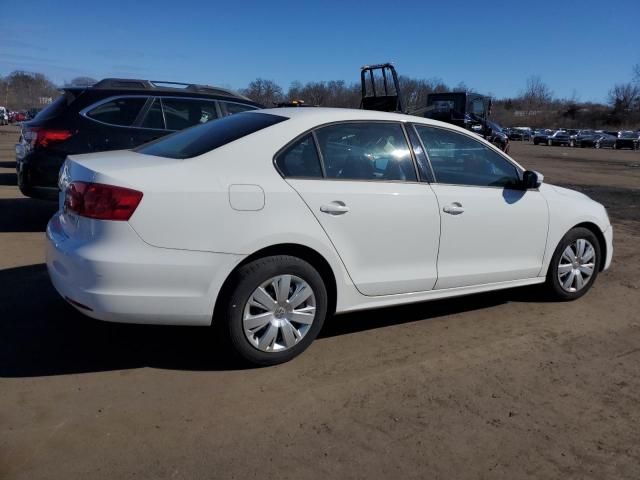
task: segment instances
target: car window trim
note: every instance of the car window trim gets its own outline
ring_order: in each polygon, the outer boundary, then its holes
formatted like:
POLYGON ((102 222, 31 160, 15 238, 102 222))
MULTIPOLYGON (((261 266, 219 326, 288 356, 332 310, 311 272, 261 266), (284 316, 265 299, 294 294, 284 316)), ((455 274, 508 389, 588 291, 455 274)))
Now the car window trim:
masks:
MULTIPOLYGON (((160 100, 156 97, 150 96, 149 99, 145 105, 141 110, 136 120, 133 125, 128 128, 136 128, 146 130, 154 130, 163 131, 167 128, 159 129, 149 127, 145 127, 141 126, 142 123, 146 118, 148 114, 152 108, 156 100, 160 100)), ((163 113, 163 123, 166 128, 166 124, 163 113)), ((162 113, 162 106, 161 111, 162 113)))
MULTIPOLYGON (((163 129, 136 126, 139 114, 133 124, 128 126, 114 124, 98 120, 89 116, 89 112, 105 103, 122 98, 137 98, 158 99, 162 102, 161 98, 169 98, 215 102, 216 112, 218 116, 217 119, 223 118, 229 115, 223 115, 219 103, 227 100, 223 100, 186 96, 157 95, 146 95, 142 94, 134 95, 124 95, 120 94, 111 96, 95 102, 79 111, 78 114, 91 121, 112 127, 155 131, 176 132, 181 130, 166 129, 167 122, 164 113, 164 107, 162 106, 163 117, 165 128, 163 129)), ((251 105, 236 101, 231 102, 243 105, 251 105)), ((253 105, 251 111, 260 109, 253 105)), ((141 112, 147 104, 141 108, 141 112)), ((141 122, 144 117, 142 117, 141 122)))
MULTIPOLYGON (((140 114, 140 111, 137 115, 132 125, 122 125, 114 124, 102 121, 89 116, 88 113, 98 107, 104 104, 118 99, 139 98, 145 98, 147 100, 141 109, 141 112, 147 104, 148 100, 151 96, 149 95, 115 95, 96 102, 84 108, 78 112, 80 115, 89 120, 104 125, 112 127, 125 128, 132 129, 130 128, 148 129, 146 128, 134 126, 140 114)), ((153 131, 158 129, 149 129, 153 131)))
POLYGON ((416 170, 416 177, 420 183, 432 183, 430 179, 428 178, 423 179, 421 174, 417 156, 414 150, 414 146, 409 135, 409 128, 413 129, 414 134, 418 140, 419 144, 418 146, 421 148, 424 154, 427 161, 427 165, 431 174, 433 179, 435 179, 434 173, 432 169, 431 164, 421 139, 416 130, 409 122, 403 124, 403 128, 407 142, 409 146, 410 151, 414 161, 414 166, 416 170))
MULTIPOLYGON (((462 132, 445 127, 428 124, 426 124, 411 122, 422 145, 434 178, 434 183, 437 184, 451 186, 457 186, 477 188, 483 188, 504 189, 508 187, 502 186, 476 185, 460 184, 441 182, 438 179, 433 168, 430 157, 418 132, 416 127, 419 126, 440 129, 459 134, 467 137, 483 146, 488 146, 481 142, 482 138, 477 139, 465 132, 462 132)), ((525 170, 514 162, 500 150, 490 143, 487 142, 493 151, 497 153, 516 169, 520 182, 522 180, 522 175, 525 170)), ((507 188, 511 190, 519 190, 515 188, 507 188)))
POLYGON ((327 178, 326 173, 323 155, 319 146, 316 135, 316 131, 326 127, 339 124, 360 123, 376 123, 399 124, 405 136, 405 141, 407 141, 406 132, 404 131, 403 126, 406 122, 395 120, 361 119, 363 120, 341 120, 328 122, 318 125, 306 130, 277 150, 272 159, 274 167, 280 176, 285 180, 288 178, 293 179, 350 182, 394 183, 415 184, 425 183, 420 181, 417 169, 416 161, 411 150, 411 144, 407 142, 407 146, 410 152, 410 157, 413 163, 414 170, 416 173, 416 180, 383 180, 349 179, 327 178), (277 165, 277 160, 280 154, 284 152, 288 147, 292 145, 311 132, 314 138, 314 143, 320 160, 323 177, 285 177, 277 165))

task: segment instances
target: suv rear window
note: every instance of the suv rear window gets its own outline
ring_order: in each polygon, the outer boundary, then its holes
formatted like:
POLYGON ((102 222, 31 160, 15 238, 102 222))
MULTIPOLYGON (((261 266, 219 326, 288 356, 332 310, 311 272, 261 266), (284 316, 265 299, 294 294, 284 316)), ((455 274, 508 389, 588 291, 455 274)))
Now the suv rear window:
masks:
POLYGON ((147 101, 147 97, 122 97, 101 104, 89 111, 86 115, 91 118, 104 123, 121 126, 131 126, 136 119, 140 111, 147 101))
POLYGON ((162 157, 181 159, 190 158, 198 156, 258 131, 286 120, 286 117, 263 113, 240 113, 218 120, 202 124, 175 133, 134 149, 135 152, 162 157))
POLYGON ((55 117, 64 111, 65 108, 75 99, 75 95, 72 93, 67 91, 62 95, 57 98, 50 104, 38 113, 34 119, 35 120, 44 120, 49 119, 55 117))

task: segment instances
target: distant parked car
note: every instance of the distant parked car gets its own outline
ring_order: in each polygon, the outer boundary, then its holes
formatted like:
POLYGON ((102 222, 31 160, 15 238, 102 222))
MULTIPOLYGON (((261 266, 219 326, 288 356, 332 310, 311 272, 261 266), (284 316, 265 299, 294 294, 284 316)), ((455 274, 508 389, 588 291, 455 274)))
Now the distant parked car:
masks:
POLYGON ((593 147, 593 143, 588 143, 595 139, 598 135, 592 130, 578 130, 576 134, 570 135, 570 147, 586 147, 588 146, 593 147))
POLYGON ((542 130, 536 130, 533 136, 533 141, 534 145, 542 144, 547 145, 549 136, 553 134, 553 130, 544 129, 540 129, 542 130))
POLYGON ((554 133, 547 138, 547 145, 552 146, 570 146, 570 136, 568 132, 559 130, 554 133))
POLYGON ((257 109, 260 105, 237 93, 225 89, 208 86, 153 82, 133 79, 105 79, 92 86, 73 86, 63 88, 64 94, 43 110, 31 121, 23 125, 19 142, 16 147, 18 185, 23 194, 35 198, 58 199, 58 174, 61 166, 68 155, 114 150, 130 149, 182 129, 240 112, 257 109))
POLYGON ((27 119, 26 113, 22 111, 14 111, 16 112, 12 112, 12 114, 10 118, 10 122, 12 123, 16 123, 23 122, 27 119))
POLYGON ((508 135, 510 140, 529 141, 531 138, 531 133, 530 129, 516 127, 509 129, 508 135))
POLYGON ((632 131, 622 131, 618 133, 616 142, 614 148, 619 149, 627 149, 638 150, 640 141, 637 133, 632 131))
POLYGON ((8 113, 5 107, 1 106, 0 107, 0 125, 8 125, 9 123, 9 118, 8 113))
POLYGON ((615 149, 616 147, 617 137, 609 134, 601 134, 595 139, 594 143, 594 147, 598 149, 603 148, 608 148, 615 149))

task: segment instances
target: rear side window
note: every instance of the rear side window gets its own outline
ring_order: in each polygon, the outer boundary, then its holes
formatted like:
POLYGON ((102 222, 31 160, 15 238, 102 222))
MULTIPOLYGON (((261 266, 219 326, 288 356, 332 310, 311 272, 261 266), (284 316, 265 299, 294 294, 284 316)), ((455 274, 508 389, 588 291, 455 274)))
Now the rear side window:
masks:
POLYGON ((276 162, 277 167, 285 178, 322 178, 322 172, 319 158, 312 135, 307 135, 290 146, 277 157, 276 162))
POLYGON ((317 130, 317 137, 323 160, 327 179, 382 181, 417 181, 413 160, 400 123, 364 122, 350 122, 323 127, 317 130))
POLYGON ((215 102, 209 101, 190 99, 162 98, 162 103, 166 124, 166 128, 170 130, 180 130, 218 118, 215 102))
POLYGON ((230 115, 242 112, 256 109, 256 107, 244 104, 237 103, 233 102, 220 102, 221 108, 222 106, 223 111, 226 115, 230 115))
POLYGON ((175 133, 134 149, 138 153, 163 157, 181 159, 190 158, 201 155, 246 136, 268 127, 287 120, 287 117, 263 113, 240 113, 216 121, 203 124, 175 133))
POLYGON ((90 118, 104 123, 121 126, 131 126, 135 121, 142 108, 147 101, 147 97, 126 97, 119 98, 103 103, 88 111, 86 115, 90 118))

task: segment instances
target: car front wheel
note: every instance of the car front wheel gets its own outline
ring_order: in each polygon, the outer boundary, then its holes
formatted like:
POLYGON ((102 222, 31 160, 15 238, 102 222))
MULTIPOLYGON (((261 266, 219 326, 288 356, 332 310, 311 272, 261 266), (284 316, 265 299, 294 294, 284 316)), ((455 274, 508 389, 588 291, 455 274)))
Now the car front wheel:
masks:
POLYGON ((551 260, 547 276, 546 285, 549 292, 555 298, 559 300, 574 300, 585 294, 592 286, 598 274, 601 255, 600 245, 595 235, 587 228, 577 227, 568 232, 558 245, 551 260))
POLYGON ((223 322, 232 347, 245 360, 257 365, 272 365, 288 361, 303 352, 317 336, 324 322, 327 312, 327 291, 322 277, 314 267, 300 258, 284 255, 278 255, 258 259, 243 266, 236 272, 224 314, 224 318, 215 320, 223 322))

